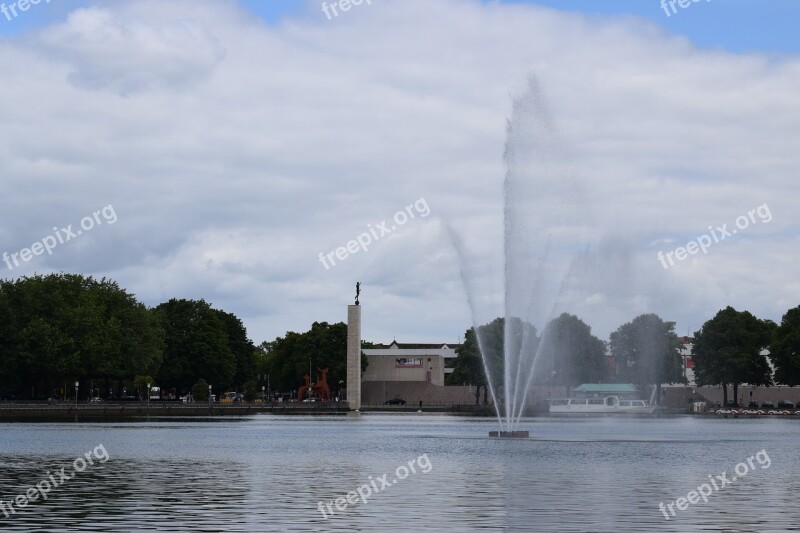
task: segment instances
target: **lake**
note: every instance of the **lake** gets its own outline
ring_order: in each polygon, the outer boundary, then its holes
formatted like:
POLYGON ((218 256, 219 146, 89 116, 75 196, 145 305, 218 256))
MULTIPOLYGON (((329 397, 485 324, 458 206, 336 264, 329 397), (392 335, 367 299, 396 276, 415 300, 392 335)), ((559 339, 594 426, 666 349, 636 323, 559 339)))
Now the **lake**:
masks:
POLYGON ((772 419, 659 418, 527 419, 520 426, 532 436, 523 440, 490 439, 487 432, 497 429, 495 420, 440 415, 366 414, 359 416, 322 417, 259 415, 239 418, 155 419, 139 422, 46 423, 0 423, 0 500, 12 503, 13 512, 0 510, 0 531, 459 531, 612 532, 627 531, 783 531, 800 525, 800 461, 800 420, 772 419), (63 466, 70 479, 64 480, 57 474, 63 466), (37 495, 29 501, 25 495, 29 488, 37 495), (18 495, 25 506, 13 503, 18 495))

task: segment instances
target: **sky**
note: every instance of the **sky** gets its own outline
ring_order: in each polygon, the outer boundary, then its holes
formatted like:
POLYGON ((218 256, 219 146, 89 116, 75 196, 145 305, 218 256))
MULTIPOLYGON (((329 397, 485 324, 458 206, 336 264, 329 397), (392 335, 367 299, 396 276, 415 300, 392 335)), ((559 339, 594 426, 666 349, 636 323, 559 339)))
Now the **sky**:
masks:
MULTIPOLYGON (((376 0, 326 15, 321 2, 236 0, 44 0, 23 10, 6 0, 9 15, 0 14, 0 247, 2 276, 12 279, 37 273, 70 272, 112 278, 150 307, 172 298, 201 298, 241 318, 256 344, 291 331, 306 331, 314 321, 342 322, 360 280, 364 339, 379 342, 459 342, 474 320, 481 323, 503 314, 503 183, 507 172, 508 130, 533 78, 541 93, 541 109, 524 120, 546 120, 563 157, 558 169, 572 186, 531 203, 532 234, 547 239, 581 265, 573 274, 558 271, 552 279, 569 279, 555 301, 537 301, 546 316, 560 310, 578 313, 601 338, 641 313, 654 312, 675 323, 679 335, 693 332, 727 304, 775 321, 800 302, 798 223, 800 41, 789 28, 800 7, 790 0, 704 0, 665 10, 657 0, 498 2, 470 0, 376 0), (567 239, 559 212, 579 209, 588 239, 567 239)), ((526 148, 524 136, 514 145, 530 169, 540 164, 536 145, 526 148)))

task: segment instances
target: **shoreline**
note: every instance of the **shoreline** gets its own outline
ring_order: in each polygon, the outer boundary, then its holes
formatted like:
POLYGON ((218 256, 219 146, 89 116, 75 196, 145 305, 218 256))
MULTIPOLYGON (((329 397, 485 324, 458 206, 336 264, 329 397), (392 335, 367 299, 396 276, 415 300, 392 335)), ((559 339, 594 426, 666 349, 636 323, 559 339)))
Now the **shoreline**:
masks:
MULTIPOLYGON (((332 402, 328 404, 311 405, 300 403, 274 404, 235 404, 231 405, 183 404, 145 404, 135 403, 81 404, 77 405, 63 404, 50 405, 44 404, 16 404, 0 405, 0 422, 40 421, 67 420, 73 421, 88 420, 167 418, 213 417, 238 417, 264 413, 284 415, 303 415, 346 416, 351 412, 346 402, 332 402)), ((494 416, 494 411, 481 406, 451 406, 423 405, 421 409, 417 406, 362 406, 361 413, 379 412, 384 413, 437 413, 476 416, 494 416)))

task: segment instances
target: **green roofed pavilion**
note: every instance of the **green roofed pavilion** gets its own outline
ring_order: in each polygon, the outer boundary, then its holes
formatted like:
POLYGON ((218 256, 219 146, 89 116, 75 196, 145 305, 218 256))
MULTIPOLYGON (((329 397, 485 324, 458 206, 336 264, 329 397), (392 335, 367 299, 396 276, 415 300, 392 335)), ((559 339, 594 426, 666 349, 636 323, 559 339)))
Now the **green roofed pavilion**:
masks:
POLYGON ((572 390, 575 392, 605 394, 622 394, 637 393, 638 389, 634 385, 630 384, 603 383, 605 384, 583 384, 572 390))
POLYGON ((605 383, 597 384, 591 383, 589 384, 583 384, 573 389, 573 393, 576 398, 601 398, 607 396, 616 396, 624 400, 640 399, 641 393, 634 384, 605 383))

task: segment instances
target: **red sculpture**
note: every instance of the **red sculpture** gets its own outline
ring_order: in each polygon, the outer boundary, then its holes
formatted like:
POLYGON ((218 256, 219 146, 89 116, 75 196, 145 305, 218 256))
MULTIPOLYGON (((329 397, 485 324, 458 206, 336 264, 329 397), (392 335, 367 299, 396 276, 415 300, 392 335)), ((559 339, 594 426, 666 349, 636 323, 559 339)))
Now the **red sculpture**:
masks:
POLYGON ((311 378, 308 374, 304 376, 305 385, 300 388, 298 392, 298 401, 302 401, 307 391, 311 390, 313 396, 317 398, 321 401, 330 401, 330 390, 327 381, 327 377, 328 369, 321 369, 317 368, 318 372, 320 372, 322 376, 319 378, 317 383, 313 385, 311 383, 311 378))

